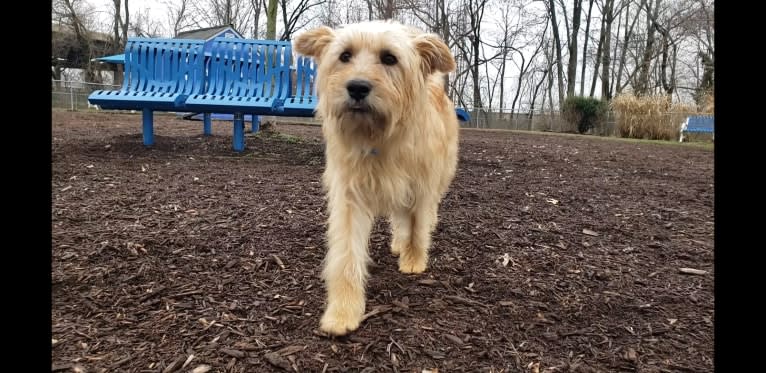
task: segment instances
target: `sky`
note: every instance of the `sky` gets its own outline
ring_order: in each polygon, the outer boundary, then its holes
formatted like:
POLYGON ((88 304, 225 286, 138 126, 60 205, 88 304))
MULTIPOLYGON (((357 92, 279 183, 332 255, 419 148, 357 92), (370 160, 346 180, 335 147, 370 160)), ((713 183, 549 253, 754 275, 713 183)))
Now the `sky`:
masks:
MULTIPOLYGON (((167 7, 164 1, 136 0, 128 0, 132 19, 140 11, 146 11, 149 16, 163 27, 167 27, 167 7)), ((482 26, 482 40, 488 42, 493 42, 498 39, 501 14, 496 5, 486 9, 482 26)), ((84 0, 94 6, 96 14, 103 31, 109 32, 111 28, 113 5, 112 0, 84 0)), ((510 108, 510 103, 516 90, 520 59, 513 55, 514 60, 507 63, 505 80, 506 84, 505 106, 510 108)), ((486 71, 483 66, 481 75, 488 75, 491 79, 495 79, 497 68, 490 63, 486 71)), ((589 61, 586 70, 586 95, 589 90, 592 77, 592 67, 589 61)), ((564 19, 559 19, 562 36, 562 52, 566 53, 566 38, 563 34, 567 32, 561 23, 564 19)), ((600 19, 593 19, 590 32, 596 37, 600 23, 600 19)), ((578 78, 576 91, 579 92, 580 80, 580 66, 578 62, 578 78)), ((583 42, 581 38, 578 60, 582 60, 582 50, 583 42)), ((601 85, 599 81, 596 86, 596 96, 600 95, 601 85)), ((533 2, 530 7, 542 7, 542 2, 533 2)), ((580 34, 584 35, 585 23, 583 19, 580 34)), ((694 83, 686 82, 679 82, 679 86, 684 85, 694 85, 694 83)), ((584 1, 583 13, 587 12, 587 1, 584 1)), ((568 57, 564 56, 564 70, 566 73, 566 64, 568 57)), ((499 101, 495 100, 491 106, 495 107, 499 106, 499 101)), ((169 30, 165 30, 165 37, 171 34, 169 30)), ((485 50, 485 55, 492 55, 491 51, 485 50)), ((689 99, 688 95, 682 97, 685 101, 689 99)), ((487 81, 481 83, 487 88, 487 81)), ((594 43, 590 43, 589 49, 593 47, 594 43)), ((281 18, 278 23, 278 29, 280 28, 281 18)), ((595 8, 594 14, 600 13, 595 8)), ((495 88, 496 97, 498 88, 495 88)), ((265 15, 260 20, 264 21, 265 15)), ((532 53, 528 52, 527 57, 532 53)), ((571 12, 571 7, 567 10, 571 12)), ((281 9, 279 15, 281 17, 281 9)))

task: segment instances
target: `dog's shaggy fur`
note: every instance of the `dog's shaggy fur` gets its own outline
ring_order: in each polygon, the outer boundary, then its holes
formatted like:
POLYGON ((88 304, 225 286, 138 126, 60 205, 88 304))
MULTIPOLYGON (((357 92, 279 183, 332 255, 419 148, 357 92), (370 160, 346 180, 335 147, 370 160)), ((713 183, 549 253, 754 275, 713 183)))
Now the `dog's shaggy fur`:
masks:
POLYGON ((322 129, 326 145, 326 167, 323 177, 329 212, 327 239, 328 245, 323 274, 327 289, 327 305, 319 328, 330 335, 343 335, 358 328, 365 311, 365 284, 367 276, 368 240, 376 216, 389 217, 392 229, 391 253, 399 256, 399 270, 404 273, 421 273, 426 269, 432 233, 436 225, 438 206, 454 177, 457 161, 459 127, 453 104, 445 94, 444 76, 455 69, 455 61, 449 49, 439 37, 395 22, 371 21, 333 29, 322 27, 305 32, 295 38, 293 43, 296 53, 312 57, 318 62, 317 78, 318 96, 317 114, 323 121, 322 129))

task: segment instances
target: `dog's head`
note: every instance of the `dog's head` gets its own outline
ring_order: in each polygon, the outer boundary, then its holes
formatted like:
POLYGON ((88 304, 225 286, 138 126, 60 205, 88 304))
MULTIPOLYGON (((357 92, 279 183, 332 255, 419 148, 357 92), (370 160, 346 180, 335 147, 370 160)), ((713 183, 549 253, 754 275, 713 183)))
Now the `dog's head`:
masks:
POLYGON ((300 54, 310 56, 318 62, 318 101, 317 112, 321 117, 333 119, 342 131, 370 137, 390 135, 402 118, 413 116, 419 105, 426 105, 428 92, 425 83, 430 75, 449 73, 455 69, 455 61, 447 45, 437 36, 391 21, 373 21, 349 25, 334 30, 327 27, 320 27, 300 34, 293 41, 294 50, 300 54))

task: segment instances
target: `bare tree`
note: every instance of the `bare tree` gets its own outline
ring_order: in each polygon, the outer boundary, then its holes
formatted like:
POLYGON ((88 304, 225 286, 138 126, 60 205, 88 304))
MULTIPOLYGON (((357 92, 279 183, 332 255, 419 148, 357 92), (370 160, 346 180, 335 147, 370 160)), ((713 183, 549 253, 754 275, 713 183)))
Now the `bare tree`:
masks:
POLYGON ((646 40, 642 57, 640 61, 638 77, 633 84, 633 88, 634 92, 637 96, 641 96, 647 94, 649 90, 649 76, 651 64, 655 51, 654 47, 656 39, 655 40, 656 23, 650 21, 652 19, 656 19, 661 4, 661 0, 655 0, 653 5, 651 0, 645 2, 644 8, 647 15, 647 21, 646 40))
MULTIPOLYGON (((522 86, 522 80, 524 76, 525 76, 535 60, 535 59, 545 46, 545 40, 541 37, 540 41, 531 56, 528 63, 525 66, 524 61, 524 55, 519 49, 517 51, 521 58, 521 63, 519 67, 519 71, 518 88, 515 96, 512 103, 511 109, 513 114, 522 86)), ((543 35, 547 32, 547 24, 546 22, 546 26, 543 31, 543 35)))
MULTIPOLYGON (((452 44, 448 14, 448 8, 445 0, 400 0, 401 8, 411 12, 414 17, 425 25, 427 30, 440 36, 448 46, 452 44)), ((445 91, 449 93, 449 77, 445 75, 445 91)), ((370 4, 370 13, 372 15, 371 0, 367 0, 367 3, 370 4)))
POLYGON ((293 9, 288 14, 289 0, 280 0, 283 15, 284 29, 280 40, 289 40, 297 26, 300 28, 304 26, 314 18, 318 16, 314 16, 307 20, 305 19, 308 11, 314 7, 324 4, 327 0, 299 0, 293 9), (299 20, 302 24, 298 25, 299 20))
POLYGON ((236 30, 241 33, 248 29, 254 15, 253 8, 253 2, 248 0, 199 0, 189 4, 193 9, 193 14, 199 17, 200 22, 194 22, 200 24, 205 24, 212 26, 230 25, 236 30))
POLYGON ((603 69, 601 74, 602 88, 601 96, 607 101, 611 100, 611 93, 609 90, 610 85, 609 82, 609 74, 611 51, 611 39, 612 35, 611 31, 611 27, 614 20, 614 4, 615 0, 606 0, 603 8, 604 26, 603 33, 604 37, 604 41, 602 55, 602 60, 601 64, 603 69))
POLYGON ((548 11, 550 16, 552 29, 555 43, 554 47, 556 55, 556 61, 558 84, 559 105, 563 104, 564 100, 564 93, 563 70, 560 39, 557 19, 556 17, 555 0, 548 0, 546 3, 548 11))
MULTIPOLYGON (((83 68, 85 81, 94 82, 100 82, 101 78, 98 69, 98 65, 92 60, 108 51, 96 49, 92 39, 93 34, 88 25, 94 23, 90 18, 93 13, 92 6, 81 0, 54 0, 52 12, 53 18, 57 20, 62 28, 74 36, 70 39, 64 35, 58 46, 52 45, 55 49, 59 49, 55 54, 60 55, 66 53, 66 57, 55 57, 67 59, 67 65, 83 68)), ((58 69, 58 75, 60 79, 62 69, 58 68, 53 71, 54 78, 58 69)))
POLYGON ((581 18, 582 4, 582 0, 573 0, 574 4, 571 35, 569 38, 569 59, 567 75, 567 96, 573 96, 575 91, 576 83, 577 62, 578 50, 578 37, 581 18))
MULTIPOLYGON (((112 53, 116 54, 123 51, 127 40, 130 19, 129 16, 129 0, 124 0, 123 4, 121 0, 113 0, 114 9, 113 24, 113 33, 111 43, 112 53), (124 11, 125 15, 124 20, 121 14, 124 5, 124 11)), ((113 84, 119 85, 122 84, 124 72, 123 74, 124 65, 120 64, 116 64, 113 69, 114 76, 114 80, 113 84)))
POLYGON ((471 48, 471 54, 473 58, 473 65, 471 70, 473 83, 473 106, 475 110, 481 110, 483 106, 480 89, 480 79, 479 74, 481 39, 481 25, 487 0, 468 0, 467 10, 470 21, 471 30, 469 36, 471 48))
POLYGON ((328 26, 332 28, 336 27, 340 22, 338 16, 338 14, 340 7, 337 0, 329 0, 325 2, 325 6, 321 8, 319 19, 320 24, 328 26))
POLYGON ((277 10, 278 0, 268 0, 267 11, 267 29, 266 38, 272 40, 276 39, 276 26, 277 10))
MULTIPOLYGON (((542 72, 543 74, 540 80, 535 86, 533 93, 531 97, 530 107, 528 115, 530 122, 534 114, 535 106, 535 102, 539 92, 540 88, 545 82, 547 77, 550 72, 552 65, 548 65, 548 66, 540 71, 534 71, 537 72, 542 72)), ((545 95, 543 95, 543 104, 540 106, 543 107, 544 105, 544 101, 545 95)), ((549 46, 545 45, 544 50, 549 46)), ((535 74, 533 72, 532 76, 533 78, 535 74)))
POLYGON ((370 20, 377 19, 393 19, 398 11, 397 0, 365 0, 368 8, 370 20))
POLYGON ((130 30, 135 35, 139 37, 156 38, 160 37, 163 33, 161 24, 150 15, 148 7, 138 11, 135 18, 135 21, 130 23, 130 30))
POLYGON ((604 17, 602 15, 601 19, 601 23, 600 34, 596 52, 594 60, 594 67, 589 97, 594 97, 596 84, 598 79, 599 73, 598 74, 601 61, 601 56, 603 52, 603 48, 605 37, 606 28, 605 27, 604 17))
POLYGON ((171 1, 164 1, 167 9, 167 17, 169 28, 174 38, 176 36, 181 32, 189 28, 195 27, 199 27, 199 21, 197 18, 197 14, 193 12, 190 5, 191 0, 175 0, 171 1))
MULTIPOLYGON (((639 18, 638 14, 645 4, 646 0, 640 0, 636 16, 632 18, 633 20, 630 26, 626 31, 624 38, 621 45, 621 55, 619 61, 618 71, 616 75, 617 80, 614 92, 618 94, 621 93, 625 86, 621 83, 624 71, 627 61, 627 53, 629 49, 629 45, 634 34, 635 26, 639 18)), ((626 25, 630 18, 629 3, 626 3, 626 25)), ((629 82, 633 75, 632 73, 628 80, 629 82)))
MULTIPOLYGON (((587 63, 585 63, 585 57, 588 53, 588 39, 590 39, 590 30, 591 12, 593 9, 593 0, 588 0, 588 15, 585 19, 585 41, 582 47, 582 69, 580 73, 580 96, 585 96, 585 66, 587 66, 587 63)), ((598 71, 598 68, 595 69, 598 71)), ((596 75, 595 73, 592 75, 596 75)), ((593 97, 593 95, 590 96, 593 97)))

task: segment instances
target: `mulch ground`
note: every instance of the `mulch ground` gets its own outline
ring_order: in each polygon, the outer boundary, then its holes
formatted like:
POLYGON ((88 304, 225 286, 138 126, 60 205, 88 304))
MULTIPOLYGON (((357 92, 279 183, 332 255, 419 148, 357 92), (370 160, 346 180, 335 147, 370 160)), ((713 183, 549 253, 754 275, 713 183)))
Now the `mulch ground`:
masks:
POLYGON ((388 249, 390 237, 385 221, 377 223, 369 243, 373 263, 367 297, 368 317, 359 330, 344 338, 327 339, 316 332, 325 297, 320 274, 324 252, 325 212, 319 179, 324 166, 322 141, 318 127, 282 123, 247 139, 247 150, 240 155, 231 151, 231 124, 215 122, 213 137, 202 137, 202 123, 156 114, 156 146, 146 150, 141 144, 140 115, 54 111, 52 122, 52 338, 53 371, 122 372, 378 372, 467 371, 522 372, 712 372, 714 307, 713 152, 695 147, 626 142, 588 137, 462 130, 459 172, 441 207, 428 271, 421 275, 402 275, 388 249))

